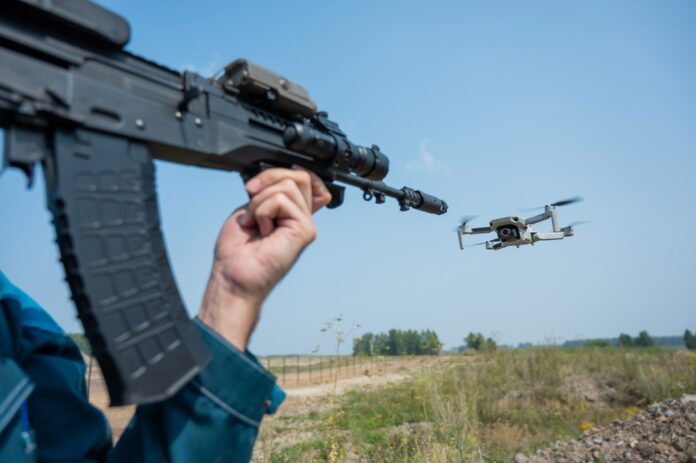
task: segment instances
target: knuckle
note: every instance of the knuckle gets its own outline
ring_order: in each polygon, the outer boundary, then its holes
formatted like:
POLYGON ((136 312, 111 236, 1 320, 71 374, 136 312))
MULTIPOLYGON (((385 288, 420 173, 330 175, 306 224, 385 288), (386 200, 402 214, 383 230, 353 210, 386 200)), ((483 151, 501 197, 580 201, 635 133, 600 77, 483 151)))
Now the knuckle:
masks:
POLYGON ((256 210, 262 202, 263 198, 257 195, 251 198, 249 202, 249 209, 252 211, 256 210))
POLYGON ((318 231, 316 226, 312 221, 308 226, 306 232, 307 240, 308 242, 312 242, 316 239, 318 235, 318 231))
POLYGON ((271 168, 266 170, 259 174, 259 178, 262 179, 265 185, 271 185, 275 183, 284 176, 283 169, 277 168, 271 168))
POLYGON ((311 177, 309 172, 305 170, 297 170, 296 173, 297 181, 305 185, 310 185, 311 183, 311 177))
POLYGON ((293 180, 289 178, 286 178, 279 182, 279 186, 284 190, 286 191, 290 190, 295 189, 297 188, 297 184, 293 180))
POLYGON ((280 191, 274 195, 274 199, 279 205, 286 206, 292 204, 293 202, 290 195, 288 191, 280 191))

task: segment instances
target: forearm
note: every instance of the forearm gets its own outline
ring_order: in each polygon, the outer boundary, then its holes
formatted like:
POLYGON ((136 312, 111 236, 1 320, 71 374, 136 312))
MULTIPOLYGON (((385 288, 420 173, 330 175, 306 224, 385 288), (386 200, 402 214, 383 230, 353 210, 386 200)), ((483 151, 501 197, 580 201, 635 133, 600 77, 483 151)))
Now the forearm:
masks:
POLYGON ((211 273, 198 316, 200 321, 216 332, 228 342, 241 351, 246 351, 249 339, 259 319, 261 301, 240 295, 234 290, 215 267, 211 273))

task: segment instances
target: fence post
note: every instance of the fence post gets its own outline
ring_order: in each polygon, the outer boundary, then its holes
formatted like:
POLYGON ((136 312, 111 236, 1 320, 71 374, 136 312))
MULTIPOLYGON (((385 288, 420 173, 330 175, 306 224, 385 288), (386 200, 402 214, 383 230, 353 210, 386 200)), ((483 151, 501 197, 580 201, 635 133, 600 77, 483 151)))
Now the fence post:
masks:
POLYGON ((286 358, 284 355, 282 358, 282 380, 284 386, 286 383, 286 358))
POLYGON ((311 372, 312 374, 312 360, 313 356, 310 356, 308 359, 308 365, 309 377, 309 381, 311 384, 312 377, 311 372))
POLYGON ((323 380, 323 365, 321 355, 319 358, 319 362, 320 376, 319 381, 322 382, 323 380))
POLYGON ((296 379, 296 383, 299 384, 300 382, 300 357, 298 354, 297 359, 297 364, 296 379))

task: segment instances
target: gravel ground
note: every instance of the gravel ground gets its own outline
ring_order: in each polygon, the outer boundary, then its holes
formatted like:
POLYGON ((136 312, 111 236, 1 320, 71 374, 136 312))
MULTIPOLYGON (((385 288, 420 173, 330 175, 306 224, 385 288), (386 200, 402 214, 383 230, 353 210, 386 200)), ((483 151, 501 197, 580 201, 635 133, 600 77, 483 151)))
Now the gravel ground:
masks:
POLYGON ((578 439, 566 442, 558 442, 529 456, 518 454, 515 458, 515 463, 552 463, 619 462, 651 462, 655 463, 678 462, 696 463, 696 395, 690 395, 678 400, 669 400, 651 405, 628 421, 615 421, 610 426, 587 431, 578 439))

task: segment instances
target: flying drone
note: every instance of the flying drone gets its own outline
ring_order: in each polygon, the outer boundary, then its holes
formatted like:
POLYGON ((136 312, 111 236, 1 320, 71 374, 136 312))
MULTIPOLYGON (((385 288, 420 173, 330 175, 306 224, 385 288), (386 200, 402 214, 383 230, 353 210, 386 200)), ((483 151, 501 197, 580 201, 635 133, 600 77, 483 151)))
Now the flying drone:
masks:
POLYGON ((575 235, 573 227, 581 222, 575 222, 564 227, 560 227, 556 208, 582 201, 582 197, 577 196, 534 209, 545 209, 542 213, 526 219, 515 216, 505 217, 491 220, 488 227, 471 227, 467 224, 475 217, 471 216, 463 217, 460 225, 454 230, 457 232, 460 248, 464 249, 464 235, 484 234, 493 232, 497 233, 497 238, 472 245, 485 245, 487 250, 498 250, 506 247, 533 244, 539 241, 552 240, 558 240, 575 235), (553 231, 549 232, 540 232, 533 229, 532 225, 548 220, 551 219, 553 231))

